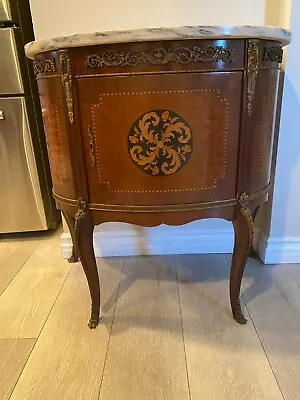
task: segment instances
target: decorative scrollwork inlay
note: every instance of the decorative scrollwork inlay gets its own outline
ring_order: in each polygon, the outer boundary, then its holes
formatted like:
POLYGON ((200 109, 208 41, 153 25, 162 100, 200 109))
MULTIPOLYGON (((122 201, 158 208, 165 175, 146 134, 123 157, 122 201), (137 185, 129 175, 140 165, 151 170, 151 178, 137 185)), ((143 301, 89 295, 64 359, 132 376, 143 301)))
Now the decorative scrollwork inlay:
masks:
POLYGON ((157 48, 149 52, 128 52, 109 50, 99 54, 88 55, 86 66, 93 68, 112 67, 124 66, 134 67, 140 64, 147 64, 158 65, 167 64, 170 62, 182 64, 196 63, 199 62, 206 63, 214 61, 219 62, 233 62, 233 49, 225 48, 221 46, 212 46, 205 48, 201 48, 195 46, 191 48, 181 47, 175 49, 157 48))
POLYGON ((254 97, 255 95, 257 80, 259 68, 258 69, 259 51, 259 40, 248 40, 248 47, 247 52, 248 56, 247 65, 247 77, 248 81, 247 92, 247 112, 249 116, 252 114, 254 97))
POLYGON ((73 101, 72 84, 72 80, 71 63, 68 50, 64 49, 60 50, 59 51, 59 61, 61 72, 61 79, 63 87, 65 92, 65 96, 68 112, 68 116, 71 124, 73 124, 74 120, 73 107, 73 101))
POLYGON ((264 61, 268 61, 282 63, 283 55, 283 50, 281 46, 273 46, 271 47, 266 47, 264 50, 264 61))
POLYGON ((94 136, 92 128, 89 124, 88 126, 88 130, 89 142, 89 148, 90 158, 92 166, 93 167, 95 167, 96 162, 94 152, 94 136))
POLYGON ((131 127, 128 138, 128 148, 130 156, 136 165, 145 172, 153 176, 161 176, 170 175, 178 171, 190 158, 193 146, 191 129, 181 116, 172 111, 158 109, 160 110, 152 110, 139 117, 131 127))
POLYGON ((56 70, 55 63, 55 59, 53 58, 49 59, 47 58, 43 58, 41 59, 35 59, 33 62, 33 66, 35 75, 38 75, 39 73, 50 72, 55 72, 56 70))

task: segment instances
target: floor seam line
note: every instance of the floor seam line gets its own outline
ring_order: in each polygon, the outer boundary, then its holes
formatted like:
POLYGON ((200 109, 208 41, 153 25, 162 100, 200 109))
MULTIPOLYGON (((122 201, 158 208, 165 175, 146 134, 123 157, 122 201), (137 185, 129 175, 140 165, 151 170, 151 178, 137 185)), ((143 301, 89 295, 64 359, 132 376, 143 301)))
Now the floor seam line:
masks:
POLYGON ((35 347, 42 332, 46 323, 48 320, 51 313, 63 288, 69 275, 72 268, 71 266, 67 274, 59 291, 56 297, 45 321, 39 333, 35 339, 35 343, 25 363, 13 389, 11 395, 10 395, 8 400, 10 399, 20 379, 21 375, 22 375, 27 364, 35 347))
MULTIPOLYGON (((36 248, 35 248, 33 252, 24 262, 20 268, 14 276, 10 281, 0 293, 0 298, 8 288, 16 278, 21 272, 22 271, 24 267, 27 263, 32 257, 43 243, 43 241, 40 242, 42 243, 38 243, 36 248)), ((51 239, 51 236, 50 237, 51 239)))
POLYGON ((17 272, 8 283, 3 289, 0 294, 0 298, 8 288, 19 274, 20 274, 21 271, 25 265, 29 260, 32 256, 32 253, 24 262, 20 268, 17 272))
POLYGON ((37 340, 38 339, 34 339, 35 341, 35 342, 31 350, 23 367, 22 370, 21 370, 17 380, 16 381, 15 385, 14 385, 10 395, 9 394, 8 400, 10 399, 13 394, 16 387, 22 374, 33 351, 35 347, 37 340))
MULTIPOLYGON (((121 270, 121 274, 117 292, 116 297, 115 306, 112 318, 111 326, 110 329, 108 342, 106 348, 105 358, 104 361, 102 374, 100 383, 99 387, 98 396, 98 400, 100 399, 101 392, 104 376, 106 365, 108 354, 109 347, 110 343, 114 320, 116 311, 119 294, 123 273, 125 261, 124 256, 121 270)), ((101 324, 101 320, 100 318, 100 322, 101 324)))
POLYGON ((257 336, 264 353, 268 363, 273 375, 276 382, 279 390, 282 396, 283 400, 285 400, 285 397, 280 386, 275 373, 272 366, 266 351, 264 346, 262 342, 256 326, 254 322, 251 314, 247 306, 246 300, 244 298, 242 294, 241 296, 242 298, 246 309, 253 325, 257 336))
POLYGON ((176 280, 177 286, 178 299, 179 303, 179 308, 181 325, 182 337, 184 352, 185 359, 186 373, 188 390, 189 398, 191 400, 191 396, 190 385, 188 369, 187 361, 186 348, 185 343, 184 332, 182 316, 182 312, 181 305, 179 288, 178 273, 176 260, 174 256, 173 257, 173 261, 175 265, 176 280))

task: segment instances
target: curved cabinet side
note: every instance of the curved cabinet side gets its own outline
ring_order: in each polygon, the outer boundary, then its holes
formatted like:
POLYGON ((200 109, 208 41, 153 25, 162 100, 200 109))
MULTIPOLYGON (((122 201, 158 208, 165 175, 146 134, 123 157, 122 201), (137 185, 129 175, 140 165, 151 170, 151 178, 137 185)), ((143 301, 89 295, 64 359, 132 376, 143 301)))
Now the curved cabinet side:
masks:
POLYGON ((68 123, 65 111, 64 96, 60 76, 47 76, 38 79, 38 86, 43 118, 45 132, 51 171, 54 192, 62 196, 70 198, 75 198, 74 176, 71 161, 71 156, 68 135, 68 123))
MULTIPOLYGON (((72 51, 69 49, 61 49, 61 50, 49 52, 38 55, 34 62, 34 69, 38 79, 38 86, 43 112, 43 117, 47 140, 53 184, 53 190, 57 195, 67 199, 75 200, 82 198, 88 202, 89 198, 87 187, 84 158, 82 148, 82 141, 79 116, 79 106, 77 96, 75 81, 72 51)), ((57 206, 61 209, 67 210, 67 202, 57 202, 57 206)))
POLYGON ((260 204, 267 199, 266 194, 258 197, 260 191, 268 192, 271 188, 270 182, 271 164, 273 145, 274 125, 280 68, 280 64, 282 59, 282 49, 279 43, 273 41, 255 40, 247 40, 246 58, 247 62, 244 80, 242 121, 241 130, 239 160, 239 175, 237 191, 238 195, 244 193, 256 196, 256 205, 260 204))
POLYGON ((254 114, 252 124, 251 146, 249 168, 249 193, 253 193, 261 190, 269 184, 270 179, 274 132, 274 122, 275 118, 278 83, 280 71, 279 69, 262 69, 259 71, 258 82, 257 99, 254 108, 254 114))

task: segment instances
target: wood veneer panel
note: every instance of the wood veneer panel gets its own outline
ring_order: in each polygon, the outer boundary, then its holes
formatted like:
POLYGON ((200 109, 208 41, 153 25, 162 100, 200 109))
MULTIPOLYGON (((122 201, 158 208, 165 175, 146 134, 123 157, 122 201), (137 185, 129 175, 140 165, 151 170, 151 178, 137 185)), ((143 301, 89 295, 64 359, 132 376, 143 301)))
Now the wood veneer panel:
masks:
MULTIPOLYGON (((240 101, 243 72, 224 73, 153 76, 147 77, 136 76, 132 77, 90 78, 78 80, 78 90, 81 106, 81 125, 91 203, 150 205, 188 203, 229 199, 236 198, 236 179, 240 101), (135 148, 145 145, 144 154, 140 153, 141 163, 135 160, 129 149, 131 132, 143 132, 153 130, 148 125, 155 117, 157 110, 164 110, 165 114, 173 112, 180 116, 180 125, 172 124, 170 116, 164 124, 173 127, 164 139, 158 140, 145 137, 135 148), (173 143, 166 159, 167 168, 174 168, 175 172, 165 172, 160 168, 158 174, 152 169, 150 161, 155 152, 169 140, 173 143), (179 157, 177 148, 184 146, 179 142, 188 135, 182 134, 183 124, 191 129, 190 141, 184 145, 190 148, 183 161, 179 157), (91 157, 91 135, 93 135, 93 152, 91 157), (178 144, 172 142, 178 134, 178 144)), ((158 137, 168 128, 159 128, 158 137)), ((158 117, 163 125, 164 114, 158 117)), ((132 149, 134 154, 140 151, 132 149)))

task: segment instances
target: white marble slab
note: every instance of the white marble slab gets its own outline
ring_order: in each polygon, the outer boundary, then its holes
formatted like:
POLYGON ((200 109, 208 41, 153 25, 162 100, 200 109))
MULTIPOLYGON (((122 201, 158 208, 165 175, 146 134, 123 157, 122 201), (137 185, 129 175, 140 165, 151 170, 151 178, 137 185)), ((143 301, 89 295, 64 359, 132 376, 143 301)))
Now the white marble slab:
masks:
POLYGON ((99 32, 75 34, 66 36, 62 36, 39 40, 28 43, 25 47, 27 57, 32 58, 38 53, 70 47, 78 47, 103 44, 116 43, 169 40, 207 39, 253 38, 267 39, 279 41, 283 45, 287 45, 291 40, 291 33, 284 29, 261 26, 183 26, 179 27, 174 27, 150 28, 134 30, 114 31, 99 32))

